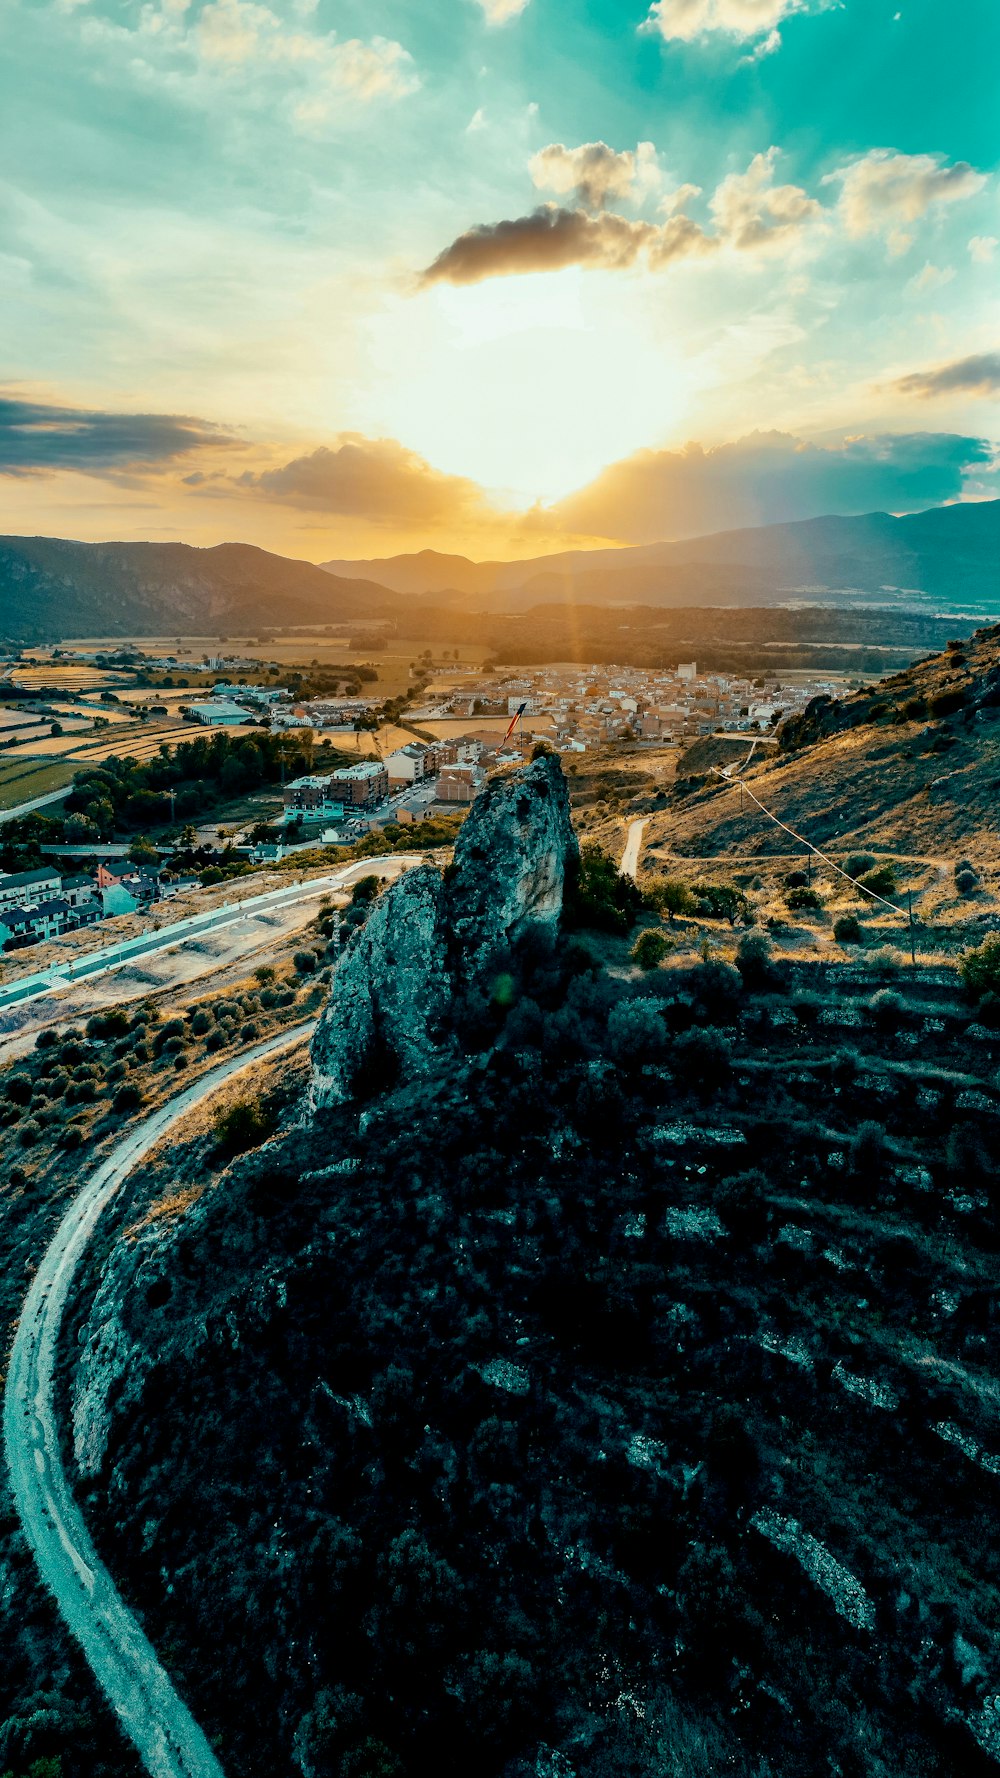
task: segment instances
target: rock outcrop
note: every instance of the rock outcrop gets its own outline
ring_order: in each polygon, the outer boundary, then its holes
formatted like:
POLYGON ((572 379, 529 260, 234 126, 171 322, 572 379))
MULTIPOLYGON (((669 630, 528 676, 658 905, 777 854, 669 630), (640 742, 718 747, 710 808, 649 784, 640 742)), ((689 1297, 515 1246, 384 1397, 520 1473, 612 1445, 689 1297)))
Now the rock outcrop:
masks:
POLYGON ((564 775, 556 756, 542 756, 516 775, 492 781, 477 800, 457 840, 453 864, 443 877, 429 865, 407 874, 384 892, 363 929, 349 944, 333 981, 330 997, 313 1040, 312 1105, 321 1109, 420 1073, 437 1060, 449 1041, 448 1016, 455 994, 487 979, 491 962, 533 930, 554 928, 561 914, 566 879, 578 856, 564 775))

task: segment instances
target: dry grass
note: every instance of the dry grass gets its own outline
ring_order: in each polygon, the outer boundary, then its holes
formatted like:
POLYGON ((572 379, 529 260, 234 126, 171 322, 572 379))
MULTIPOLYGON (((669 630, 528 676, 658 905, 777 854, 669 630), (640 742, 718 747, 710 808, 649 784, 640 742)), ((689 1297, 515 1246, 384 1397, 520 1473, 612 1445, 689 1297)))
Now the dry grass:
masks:
POLYGON ((154 1202, 142 1217, 125 1230, 125 1239, 134 1239, 145 1229, 157 1223, 174 1221, 184 1214, 202 1195, 205 1189, 204 1185, 192 1185, 174 1192, 154 1202))

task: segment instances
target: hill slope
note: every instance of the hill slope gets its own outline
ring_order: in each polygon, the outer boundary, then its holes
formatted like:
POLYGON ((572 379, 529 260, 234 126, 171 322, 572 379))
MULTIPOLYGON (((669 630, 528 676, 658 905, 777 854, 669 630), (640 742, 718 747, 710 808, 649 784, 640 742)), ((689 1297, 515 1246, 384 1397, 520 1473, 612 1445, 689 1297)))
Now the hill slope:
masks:
POLYGON ((82 543, 64 539, 0 536, 0 634, 19 640, 34 641, 98 634, 164 634, 176 629, 199 632, 216 625, 251 626, 391 614, 398 602, 393 593, 368 581, 331 578, 312 563, 285 558, 246 544, 226 544, 204 549, 180 543, 82 543))
POLYGON ((557 586, 587 602, 641 599, 670 604, 705 598, 711 602, 759 602, 763 592, 774 598, 840 591, 892 597, 891 588, 977 612, 1000 610, 1000 501, 943 507, 898 518, 882 512, 856 517, 831 516, 631 548, 568 552, 516 562, 475 562, 430 551, 370 561, 333 561, 323 565, 332 573, 368 576, 402 593, 454 591, 505 604, 512 593, 529 603, 552 596, 557 586))
MULTIPOLYGON (((819 699, 781 729, 781 747, 746 772, 745 781, 768 808, 818 846, 865 845, 931 855, 972 849, 979 856, 995 857, 1000 849, 1000 625, 978 631, 964 647, 944 652, 843 701, 819 699)), ((791 842, 749 803, 741 810, 738 788, 711 780, 684 781, 683 766, 673 808, 655 822, 658 841, 695 855, 725 852, 784 852, 791 842)))

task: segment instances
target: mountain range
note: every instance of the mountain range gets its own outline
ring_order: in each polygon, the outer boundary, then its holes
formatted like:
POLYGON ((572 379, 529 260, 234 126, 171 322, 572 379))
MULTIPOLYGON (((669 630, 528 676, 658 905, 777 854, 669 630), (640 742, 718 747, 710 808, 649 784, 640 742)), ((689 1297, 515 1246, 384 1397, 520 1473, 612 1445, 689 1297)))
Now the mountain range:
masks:
POLYGON ((402 594, 459 594, 475 598, 483 609, 501 609, 567 599, 586 603, 713 604, 767 604, 795 598, 830 600, 830 594, 911 603, 920 598, 979 611, 1000 603, 1000 500, 942 507, 898 518, 882 512, 855 517, 828 516, 643 546, 567 552, 514 562, 479 562, 431 551, 363 561, 335 560, 322 565, 332 574, 364 577, 402 594))
POLYGON ((831 516, 631 548, 569 551, 523 561, 477 562, 432 551, 368 560, 339 560, 317 565, 235 542, 202 549, 181 543, 125 542, 87 543, 47 537, 0 536, 0 635, 29 642, 90 635, 156 635, 296 624, 414 616, 411 600, 421 598, 424 614, 455 604, 486 614, 529 610, 536 606, 641 604, 660 607, 885 604, 982 615, 1000 609, 1000 500, 943 507, 899 518, 881 512, 859 517, 831 516))

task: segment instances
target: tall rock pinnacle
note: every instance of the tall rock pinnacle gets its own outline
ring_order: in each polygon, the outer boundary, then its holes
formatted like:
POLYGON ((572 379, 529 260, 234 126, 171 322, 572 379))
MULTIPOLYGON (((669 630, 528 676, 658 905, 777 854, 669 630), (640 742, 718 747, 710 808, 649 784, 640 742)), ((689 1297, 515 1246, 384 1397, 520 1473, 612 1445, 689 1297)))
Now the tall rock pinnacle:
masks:
POLYGON ((493 780, 476 801, 456 841, 454 860, 444 878, 429 865, 405 874, 381 896, 362 931, 350 941, 333 981, 330 996, 314 1036, 312 1097, 315 1107, 331 1106, 423 1071, 437 1059, 449 1040, 449 1008, 456 991, 487 978, 491 960, 534 928, 555 927, 561 914, 566 876, 577 855, 565 780, 558 757, 546 754, 514 775, 493 780))

